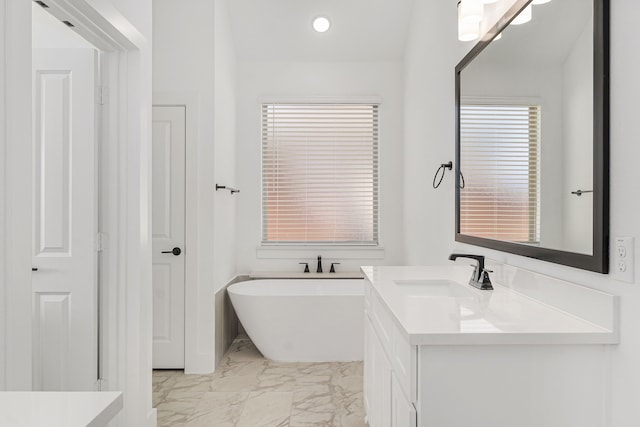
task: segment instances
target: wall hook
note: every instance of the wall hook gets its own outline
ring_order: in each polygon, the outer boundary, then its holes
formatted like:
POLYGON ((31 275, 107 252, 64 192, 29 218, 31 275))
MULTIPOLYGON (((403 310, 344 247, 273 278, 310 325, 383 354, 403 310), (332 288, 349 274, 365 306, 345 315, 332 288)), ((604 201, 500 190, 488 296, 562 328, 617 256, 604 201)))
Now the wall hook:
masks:
POLYGON ((439 168, 437 170, 432 183, 434 189, 437 189, 440 185, 444 177, 446 170, 452 170, 453 166, 452 160, 447 163, 441 164, 439 168), (442 174, 440 176, 439 180, 438 180, 438 176, 440 173, 442 170, 442 174), (439 181, 437 183, 436 185, 436 181, 439 181))

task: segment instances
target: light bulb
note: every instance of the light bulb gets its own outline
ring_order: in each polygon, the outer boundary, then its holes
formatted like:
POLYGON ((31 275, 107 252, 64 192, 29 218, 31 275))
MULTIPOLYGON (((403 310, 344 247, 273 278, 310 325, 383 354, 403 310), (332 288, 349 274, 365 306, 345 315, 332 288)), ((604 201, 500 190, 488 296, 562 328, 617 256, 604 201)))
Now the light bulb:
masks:
POLYGON ((480 2, 480 0, 461 0, 459 4, 459 17, 458 21, 464 23, 473 23, 477 24, 482 20, 484 9, 483 3, 480 2))
POLYGON ((521 12, 511 23, 511 24, 516 25, 520 25, 529 22, 532 18, 532 6, 530 5, 523 10, 521 12))
POLYGON ((476 40, 479 36, 479 23, 472 23, 458 22, 458 39, 464 42, 476 40))
POLYGON ((313 27, 316 32, 322 33, 327 31, 330 27, 330 21, 325 17, 320 16, 314 19, 313 23, 313 27))

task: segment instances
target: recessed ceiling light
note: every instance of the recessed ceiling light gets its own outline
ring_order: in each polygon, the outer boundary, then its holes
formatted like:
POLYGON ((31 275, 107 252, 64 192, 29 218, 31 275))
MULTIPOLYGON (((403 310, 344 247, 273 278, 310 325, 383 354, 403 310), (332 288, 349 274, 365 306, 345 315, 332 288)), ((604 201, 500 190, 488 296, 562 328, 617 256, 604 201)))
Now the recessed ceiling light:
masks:
POLYGON ((330 27, 330 22, 328 18, 324 17, 321 16, 314 19, 313 23, 313 27, 316 32, 322 33, 327 31, 330 27))

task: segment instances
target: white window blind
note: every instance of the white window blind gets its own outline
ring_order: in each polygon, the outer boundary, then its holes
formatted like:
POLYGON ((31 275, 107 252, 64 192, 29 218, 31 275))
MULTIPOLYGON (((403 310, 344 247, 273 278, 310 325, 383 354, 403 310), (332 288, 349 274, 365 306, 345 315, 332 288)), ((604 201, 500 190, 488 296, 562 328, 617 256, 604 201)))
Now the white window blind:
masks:
POLYGON ((378 244, 378 104, 262 104, 262 113, 263 243, 378 244))
POLYGON ((460 190, 460 233, 486 238, 526 243, 539 243, 539 157, 540 107, 535 105, 462 105, 460 111, 460 147, 461 169, 465 187, 460 190))

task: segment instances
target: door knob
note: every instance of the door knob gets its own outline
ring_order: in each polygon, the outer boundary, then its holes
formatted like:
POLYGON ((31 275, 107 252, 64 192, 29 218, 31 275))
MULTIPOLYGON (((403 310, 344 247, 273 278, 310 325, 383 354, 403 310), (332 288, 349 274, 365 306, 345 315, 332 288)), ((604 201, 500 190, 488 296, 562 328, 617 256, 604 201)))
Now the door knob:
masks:
POLYGON ((179 247, 175 247, 170 251, 162 251, 163 254, 170 254, 170 253, 174 255, 174 256, 178 256, 181 254, 181 250, 179 247))

